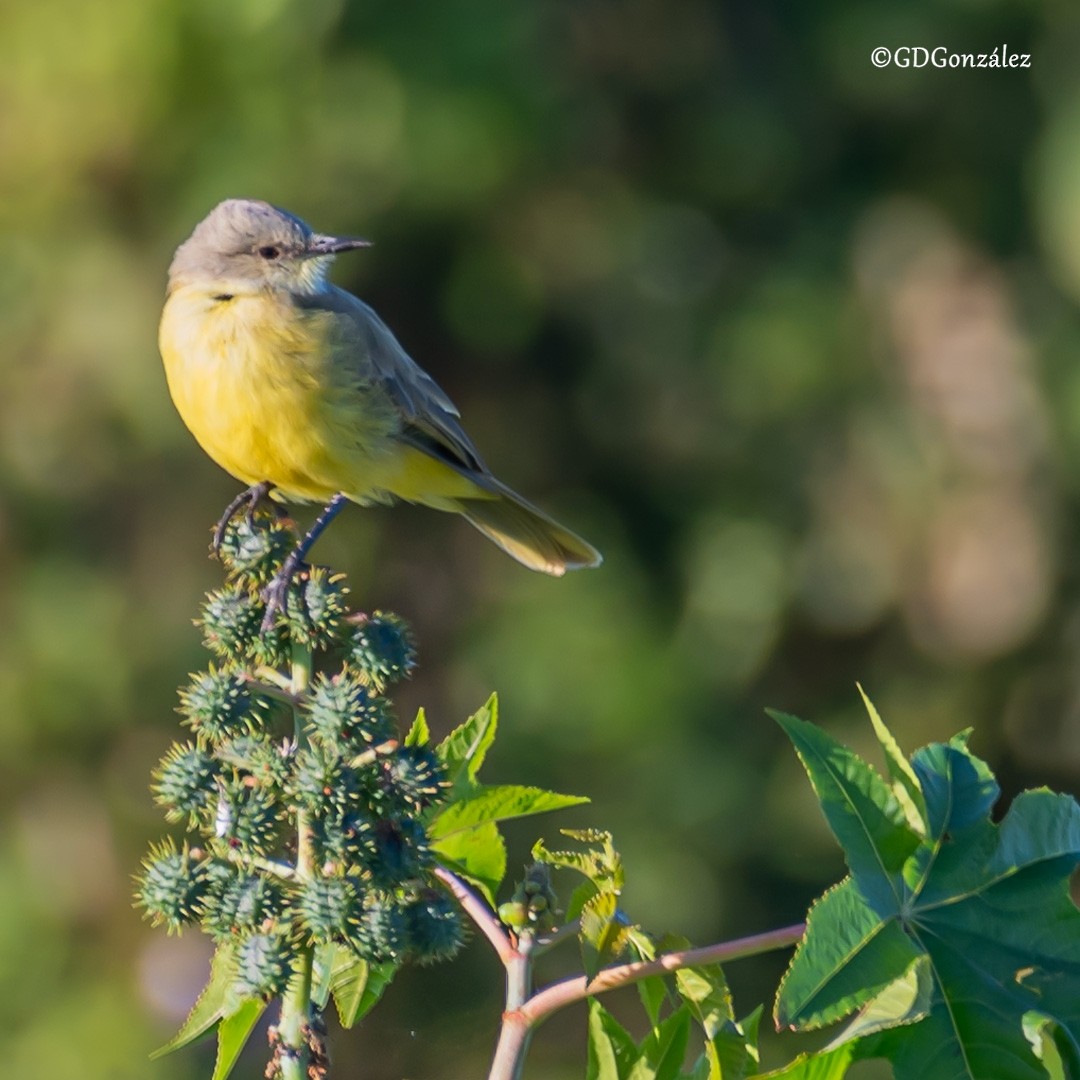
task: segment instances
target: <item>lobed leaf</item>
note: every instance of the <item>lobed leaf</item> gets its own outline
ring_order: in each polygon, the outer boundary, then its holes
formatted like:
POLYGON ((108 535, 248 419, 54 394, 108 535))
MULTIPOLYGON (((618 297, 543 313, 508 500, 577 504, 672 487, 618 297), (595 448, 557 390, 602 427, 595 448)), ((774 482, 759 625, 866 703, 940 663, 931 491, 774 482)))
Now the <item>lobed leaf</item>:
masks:
POLYGON ((433 840, 441 839, 474 826, 562 809, 588 802, 588 798, 561 794, 539 788, 515 785, 479 786, 460 800, 445 807, 431 822, 429 833, 433 840))
POLYGON ((495 822, 487 822, 452 834, 432 842, 431 847, 440 862, 449 869, 477 885, 490 904, 495 907, 495 898, 506 874, 507 858, 505 843, 495 822))
POLYGON ((230 1016, 223 1018, 218 1026, 218 1043, 216 1060, 212 1080, 227 1080, 251 1034, 266 1008, 266 1004, 263 1000, 247 999, 230 1016))
POLYGON ((897 1080, 1041 1080, 1056 1060, 1067 1075, 1080 1059, 1080 916, 1069 891, 1070 875, 1080 861, 1080 806, 1070 797, 1039 789, 1018 795, 999 826, 990 817, 999 789, 990 769, 968 749, 966 733, 916 752, 911 763, 925 807, 927 829, 897 874, 881 854, 895 811, 893 793, 865 780, 857 765, 805 731, 800 722, 785 720, 785 728, 805 750, 808 771, 827 774, 825 782, 815 784, 829 819, 848 817, 836 834, 845 845, 852 874, 813 906, 805 936, 782 983, 776 1005, 777 1025, 808 1029, 860 1012, 831 1046, 858 1045, 858 1056, 888 1056, 897 1080), (856 828, 852 821, 874 823, 873 814, 836 807, 853 786, 879 806, 878 823, 856 828))
POLYGON ((449 734, 436 748, 436 753, 445 768, 448 779, 454 789, 468 789, 475 783, 478 773, 495 738, 498 724, 498 708, 497 695, 493 694, 483 706, 449 734))
POLYGON ((231 988, 235 969, 235 947, 229 942, 218 946, 213 957, 210 976, 187 1018, 174 1038, 150 1055, 152 1060, 175 1051, 196 1041, 214 1029, 218 1023, 237 1006, 231 988))

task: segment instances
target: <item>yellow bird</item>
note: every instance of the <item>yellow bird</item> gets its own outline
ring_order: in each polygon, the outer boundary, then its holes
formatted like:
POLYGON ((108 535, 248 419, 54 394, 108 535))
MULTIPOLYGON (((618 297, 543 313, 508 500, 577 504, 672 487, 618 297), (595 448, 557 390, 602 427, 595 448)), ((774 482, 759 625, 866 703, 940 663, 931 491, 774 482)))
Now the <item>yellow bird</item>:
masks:
POLYGON ((158 338, 171 397, 183 421, 212 460, 250 487, 229 506, 215 536, 219 545, 226 523, 245 505, 252 508, 272 491, 277 499, 325 502, 325 510, 286 563, 270 592, 269 626, 292 577, 321 531, 348 501, 364 505, 404 500, 459 514, 526 567, 554 575, 601 563, 596 549, 506 487, 490 472, 459 422, 459 411, 434 381, 407 354, 374 310, 326 279, 335 254, 369 245, 366 240, 316 234, 300 218, 260 201, 234 199, 219 203, 177 250, 172 262, 158 338))

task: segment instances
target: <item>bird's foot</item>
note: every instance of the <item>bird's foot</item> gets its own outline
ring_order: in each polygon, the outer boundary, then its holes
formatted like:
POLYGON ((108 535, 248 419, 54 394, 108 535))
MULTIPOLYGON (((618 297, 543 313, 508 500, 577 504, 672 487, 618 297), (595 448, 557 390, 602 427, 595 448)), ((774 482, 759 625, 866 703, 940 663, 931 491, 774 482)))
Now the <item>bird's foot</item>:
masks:
POLYGON ((307 565, 295 550, 285 561, 279 571, 261 593, 266 606, 260 628, 260 633, 265 635, 273 629, 278 613, 285 615, 288 594, 293 578, 299 573, 308 570, 307 565))
MULTIPOLYGON (((268 499, 269 493, 274 485, 266 480, 249 487, 232 500, 215 527, 211 546, 211 550, 215 558, 219 556, 228 526, 241 510, 245 508, 247 524, 252 527, 254 513, 261 503, 268 499)), ((271 502, 271 505, 279 516, 284 512, 276 503, 271 502)))

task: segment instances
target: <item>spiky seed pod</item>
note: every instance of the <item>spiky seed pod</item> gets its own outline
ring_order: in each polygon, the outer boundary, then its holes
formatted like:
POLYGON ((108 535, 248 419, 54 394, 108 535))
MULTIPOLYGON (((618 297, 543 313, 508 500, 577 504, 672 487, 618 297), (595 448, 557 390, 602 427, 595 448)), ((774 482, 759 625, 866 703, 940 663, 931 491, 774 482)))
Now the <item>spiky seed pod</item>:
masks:
POLYGON ((321 745, 311 745, 303 749, 297 754, 289 789, 290 794, 298 805, 320 816, 326 816, 330 807, 345 808, 355 803, 361 792, 357 771, 349 766, 332 747, 321 745))
POLYGON ((331 745, 354 743, 378 744, 393 736, 394 726, 386 699, 377 694, 355 674, 346 669, 330 678, 321 673, 313 680, 307 705, 308 725, 313 739, 331 745))
POLYGON ((286 989, 292 970, 294 949, 287 936, 282 932, 255 933, 241 941, 236 953, 236 968, 233 980, 233 989, 240 997, 253 997, 267 999, 281 995, 286 989))
MULTIPOLYGON (((278 615, 278 620, 270 630, 264 633, 257 633, 247 646, 246 657, 250 662, 272 668, 280 668, 288 664, 291 658, 291 644, 288 628, 278 615)), ((265 610, 265 603, 260 598, 256 603, 260 621, 265 610)))
POLYGON ((295 533, 288 522, 262 510, 253 514, 250 521, 245 513, 233 518, 226 528, 220 549, 219 556, 231 579, 246 587, 260 588, 271 580, 296 543, 295 533))
POLYGON ((446 894, 437 889, 422 889, 418 895, 406 903, 403 911, 406 947, 412 959, 421 964, 429 964, 452 958, 458 951, 464 942, 464 930, 458 908, 446 894))
POLYGON ((215 748, 214 757, 222 763, 252 778, 257 785, 276 793, 282 792, 290 772, 290 753, 287 744, 277 743, 267 734, 240 735, 221 744, 215 748))
POLYGON ((402 956, 405 945, 405 921, 398 901, 392 896, 371 891, 365 894, 360 908, 350 927, 349 942, 359 956, 372 962, 381 963, 398 960, 402 956))
POLYGON ((381 693, 388 686, 410 675, 416 664, 416 650, 411 631, 405 621, 393 613, 377 611, 358 622, 351 635, 346 652, 348 662, 364 674, 381 693))
POLYGON ((380 888, 391 889, 411 882, 422 876, 431 864, 431 856, 424 828, 414 817, 383 818, 376 821, 373 831, 374 851, 365 864, 373 883, 380 888))
POLYGON ((344 584, 344 575, 330 573, 326 568, 316 566, 294 578, 287 593, 285 610, 289 633, 294 641, 316 650, 324 650, 336 643, 342 631, 343 617, 347 609, 345 597, 348 591, 344 584))
POLYGON ((312 820, 312 841, 316 863, 337 866, 347 871, 366 866, 377 855, 374 821, 362 812, 355 812, 346 807, 330 807, 327 813, 312 820))
POLYGON ((186 724, 201 738, 212 744, 256 729, 264 718, 261 703, 251 695, 244 677, 238 672, 217 669, 212 666, 204 672, 194 675, 188 686, 180 691, 180 712, 184 715, 186 724))
POLYGON ((182 927, 197 919, 208 882, 207 866, 203 857, 197 857, 185 844, 179 851, 171 838, 151 847, 143 865, 143 871, 137 878, 136 901, 153 925, 165 925, 169 933, 178 933, 182 927))
POLYGON ((342 877, 313 878, 305 882, 297 897, 296 904, 304 924, 314 943, 323 943, 342 939, 348 934, 350 925, 356 918, 359 908, 359 898, 354 882, 342 877))
POLYGON ((219 590, 209 591, 197 624, 202 628, 204 644, 219 657, 236 662, 242 661, 258 637, 263 611, 262 606, 249 591, 238 583, 232 583, 219 590))
POLYGON ((406 811, 418 812, 440 801, 445 795, 447 784, 444 771, 434 752, 426 747, 413 746, 401 748, 381 761, 383 781, 388 803, 406 811))
POLYGON ((187 818, 192 824, 216 796, 217 765, 209 754, 190 743, 173 745, 154 771, 152 789, 156 802, 165 808, 165 815, 168 821, 178 821, 187 818))
POLYGON ((274 881, 264 876, 231 871, 227 876, 209 886, 202 904, 201 924, 215 940, 220 941, 261 927, 266 921, 281 917, 285 909, 285 902, 281 887, 274 881))
POLYGON ((229 847, 251 854, 263 854, 273 846, 279 826, 279 809, 271 793, 257 786, 240 783, 220 785, 218 797, 212 808, 214 835, 227 843, 229 847))

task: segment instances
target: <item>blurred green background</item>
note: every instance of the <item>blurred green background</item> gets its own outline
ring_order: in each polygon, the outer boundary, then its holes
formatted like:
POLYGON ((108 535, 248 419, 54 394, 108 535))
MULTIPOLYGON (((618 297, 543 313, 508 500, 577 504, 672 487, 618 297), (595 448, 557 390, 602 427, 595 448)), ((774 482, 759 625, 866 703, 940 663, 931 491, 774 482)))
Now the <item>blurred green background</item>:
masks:
MULTIPOLYGON (((557 582, 526 573, 459 521, 416 508, 346 513, 317 554, 350 574, 357 603, 396 609, 416 626, 423 667, 397 700, 406 721, 422 702, 440 734, 498 689, 505 723, 488 779, 548 784, 595 800, 563 823, 612 827, 629 864, 628 910, 650 927, 709 941, 792 922, 843 869, 792 754, 761 710, 766 704, 795 712, 870 752, 854 682, 861 681, 908 749, 969 726, 1009 792, 1039 782, 1074 791, 1080 771, 1080 581, 1073 569, 1080 498, 1080 16, 1071 4, 994 0, 793 3, 618 0, 235 0, 15 0, 0 6, 0 610, 0 1055, 13 1077, 196 1080, 212 1070, 210 1047, 147 1063, 182 1017, 206 968, 206 944, 149 930, 130 907, 130 876, 163 823, 147 792, 148 772, 178 731, 174 687, 204 661, 190 618, 219 571, 205 556, 209 527, 237 487, 196 449, 169 404, 154 337, 171 250, 222 197, 266 197, 326 230, 368 234, 377 246, 340 261, 334 276, 373 304, 460 406, 470 432, 501 477, 599 544, 605 567, 557 582), (1032 54, 1032 70, 874 69, 874 46, 927 45, 977 52, 1002 45, 1032 54)), ((403 975, 370 1023, 335 1043, 340 1076, 435 1078, 481 1076, 493 1044, 502 978, 479 942, 453 965, 403 975)), ((581 1077, 585 1026, 578 1011, 540 1033, 530 1076, 581 1077)), ((745 1010, 774 987, 781 956, 731 968, 745 1010)), ((514 830, 515 866, 538 831, 555 840, 556 820, 514 830)), ((236 1075, 260 1077, 266 1047, 257 1045, 236 1075)))

